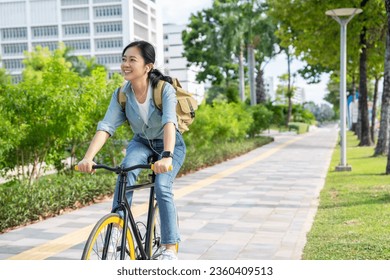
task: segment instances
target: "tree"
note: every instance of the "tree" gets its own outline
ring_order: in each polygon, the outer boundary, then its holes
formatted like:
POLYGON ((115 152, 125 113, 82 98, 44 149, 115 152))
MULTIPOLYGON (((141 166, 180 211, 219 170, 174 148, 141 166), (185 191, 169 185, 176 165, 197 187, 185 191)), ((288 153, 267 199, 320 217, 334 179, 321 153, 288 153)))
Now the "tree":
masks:
POLYGON ((296 87, 294 85, 294 81, 296 76, 295 72, 291 78, 291 74, 287 73, 282 75, 278 77, 280 81, 280 83, 277 87, 276 94, 282 97, 280 100, 286 100, 287 102, 287 113, 285 121, 285 125, 287 126, 291 119, 292 115, 292 109, 293 105, 292 100, 296 91, 296 87))
POLYGON ((253 79, 255 67, 259 69, 265 58, 273 54, 275 36, 273 35, 274 29, 266 27, 271 25, 264 13, 265 7, 260 1, 249 0, 249 1, 230 0, 218 1, 213 1, 213 8, 200 11, 196 15, 192 15, 187 30, 184 31, 182 35, 185 53, 184 54, 189 62, 201 67, 202 71, 198 74, 197 79, 200 81, 211 80, 214 85, 219 85, 224 82, 226 88, 229 88, 229 83, 239 78, 240 98, 244 100, 243 63, 243 58, 244 50, 249 45, 253 47, 253 58, 260 59, 251 69, 253 70, 253 79))
MULTIPOLYGON (((390 150, 389 146, 390 130, 390 0, 385 0, 385 6, 387 14, 387 36, 385 65, 384 80, 382 100, 381 120, 380 125, 381 125, 378 139, 378 143, 377 148, 378 150, 387 146, 387 151, 388 157, 386 169, 386 174, 390 174, 390 150), (380 146, 379 145, 380 140, 382 142, 380 146)), ((376 153, 380 151, 376 151, 376 153)))
POLYGON ((335 114, 333 109, 327 104, 322 104, 318 105, 313 102, 314 101, 309 101, 311 102, 304 103, 303 108, 306 110, 310 111, 318 122, 321 123, 334 120, 335 114))
POLYGON ((6 157, 7 153, 15 147, 19 141, 21 134, 22 127, 14 127, 11 122, 12 118, 12 112, 7 108, 6 103, 8 99, 10 94, 14 92, 14 87, 11 83, 11 80, 9 76, 3 68, 0 68, 0 121, 1 125, 0 142, 0 170, 4 169, 6 165, 6 157))
POLYGON ((385 15, 383 7, 383 1, 379 0, 332 0, 328 1, 306 0, 266 0, 270 7, 270 13, 273 17, 279 19, 279 26, 277 34, 280 37, 282 46, 293 46, 296 56, 307 63, 309 68, 321 71, 327 69, 337 73, 339 68, 339 40, 329 40, 329 38, 338 38, 340 33, 339 24, 331 23, 332 19, 325 17, 325 11, 332 9, 347 7, 364 7, 363 16, 359 14, 360 20, 354 20, 348 25, 347 44, 348 51, 347 54, 347 64, 348 74, 352 74, 356 72, 356 66, 359 65, 359 89, 361 124, 361 140, 360 145, 370 145, 370 133, 368 124, 367 93, 367 81, 366 64, 370 57, 373 45, 383 40, 382 32, 384 25, 384 19, 385 15))
POLYGON ((191 15, 189 23, 186 30, 183 31, 182 36, 184 48, 184 55, 190 63, 200 66, 201 70, 197 75, 197 80, 201 82, 203 81, 210 80, 215 85, 219 85, 224 82, 228 85, 230 81, 236 79, 236 75, 235 75, 237 66, 232 62, 232 49, 228 49, 227 45, 223 44, 224 39, 222 37, 220 32, 222 24, 222 20, 221 15, 211 8, 203 10, 191 15))

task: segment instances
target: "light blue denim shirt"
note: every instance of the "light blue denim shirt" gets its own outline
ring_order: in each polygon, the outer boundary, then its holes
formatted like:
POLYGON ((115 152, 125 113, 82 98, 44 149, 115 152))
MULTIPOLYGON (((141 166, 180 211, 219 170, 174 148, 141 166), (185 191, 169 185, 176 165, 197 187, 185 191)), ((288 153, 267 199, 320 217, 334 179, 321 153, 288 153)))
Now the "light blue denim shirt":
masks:
MULTIPOLYGON (((100 131, 104 131, 108 133, 112 136, 120 125, 124 123, 127 119, 135 135, 148 139, 163 139, 163 128, 166 123, 174 123, 178 129, 176 113, 176 106, 177 102, 175 90, 168 82, 165 84, 162 96, 162 112, 155 105, 153 99, 153 94, 152 92, 148 115, 148 123, 145 124, 139 113, 139 108, 136 102, 135 96, 129 81, 123 89, 127 99, 125 112, 123 112, 117 98, 118 90, 113 93, 110 103, 103 120, 98 123, 97 130, 100 131)), ((148 86, 152 86, 150 82, 148 86)))

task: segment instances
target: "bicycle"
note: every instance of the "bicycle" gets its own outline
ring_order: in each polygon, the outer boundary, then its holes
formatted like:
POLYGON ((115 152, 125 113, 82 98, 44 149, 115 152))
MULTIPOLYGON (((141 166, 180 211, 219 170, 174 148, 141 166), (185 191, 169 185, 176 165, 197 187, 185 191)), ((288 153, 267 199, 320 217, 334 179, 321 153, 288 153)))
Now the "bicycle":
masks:
MULTIPOLYGON (((159 258, 162 252, 161 236, 159 210, 155 196, 154 186, 156 174, 151 172, 149 182, 130 186, 126 186, 127 178, 127 172, 137 169, 149 169, 153 170, 153 163, 145 165, 137 165, 126 168, 120 166, 112 167, 102 164, 93 165, 93 169, 103 169, 114 172, 119 175, 119 187, 118 206, 113 209, 110 213, 102 217, 96 224, 92 230, 86 242, 81 259, 86 260, 96 259, 99 260, 114 260, 118 259, 123 260, 127 259, 134 260, 155 260, 159 258), (142 232, 140 225, 146 226, 141 222, 136 222, 128 202, 125 195, 127 191, 135 191, 150 188, 147 217, 146 231, 142 232)), ((178 249, 178 244, 176 244, 176 252, 178 249)))

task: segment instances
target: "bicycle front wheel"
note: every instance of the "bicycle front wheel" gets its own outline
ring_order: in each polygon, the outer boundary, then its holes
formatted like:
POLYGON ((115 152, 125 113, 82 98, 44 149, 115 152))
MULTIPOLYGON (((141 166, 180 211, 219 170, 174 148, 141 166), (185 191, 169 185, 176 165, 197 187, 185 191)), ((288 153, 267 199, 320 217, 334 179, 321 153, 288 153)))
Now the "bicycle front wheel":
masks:
MULTIPOLYGON (((163 249, 161 241, 161 226, 158 203, 157 205, 157 202, 152 211, 152 222, 150 236, 148 241, 150 250, 148 251, 151 260, 158 260, 161 255, 163 249)), ((176 252, 178 252, 178 242, 176 245, 176 252)))
MULTIPOLYGON (((110 213, 101 218, 97 223, 91 232, 86 242, 81 259, 84 260, 113 260, 120 259, 121 243, 123 231, 124 221, 117 213, 110 213), (104 256, 104 248, 106 245, 106 256, 104 256)), ((129 228, 127 228, 126 235, 126 250, 125 259, 135 260, 135 253, 133 240, 131 232, 129 228)))

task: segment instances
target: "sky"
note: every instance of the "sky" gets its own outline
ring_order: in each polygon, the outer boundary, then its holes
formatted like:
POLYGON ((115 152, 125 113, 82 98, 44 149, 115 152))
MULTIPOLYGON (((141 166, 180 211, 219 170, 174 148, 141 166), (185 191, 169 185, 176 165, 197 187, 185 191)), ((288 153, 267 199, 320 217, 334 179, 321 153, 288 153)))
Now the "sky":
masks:
MULTIPOLYGON (((213 0, 196 0, 192 1, 180 0, 158 0, 161 5, 161 12, 163 23, 187 24, 191 14, 206 8, 211 8, 213 0)), ((320 83, 311 85, 298 75, 294 86, 304 88, 306 97, 306 101, 313 101, 317 104, 326 103, 323 99, 326 92, 326 85, 328 81, 328 75, 323 75, 320 83)), ((279 81, 278 76, 287 73, 287 63, 284 55, 280 55, 270 61, 264 69, 264 73, 265 77, 273 77, 274 85, 275 90, 279 81)), ((292 64, 291 69, 292 73, 303 67, 304 63, 296 60, 292 64)))

